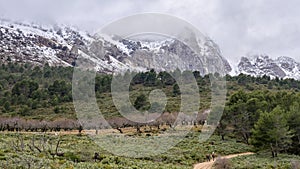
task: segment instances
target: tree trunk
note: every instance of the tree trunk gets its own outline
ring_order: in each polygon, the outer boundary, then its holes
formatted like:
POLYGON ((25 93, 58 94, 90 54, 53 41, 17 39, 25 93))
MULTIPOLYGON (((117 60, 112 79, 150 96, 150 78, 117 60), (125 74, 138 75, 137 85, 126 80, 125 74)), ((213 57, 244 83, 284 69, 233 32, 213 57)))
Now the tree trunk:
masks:
POLYGON ((272 143, 270 143, 270 146, 272 154, 272 158, 274 158, 275 157, 275 153, 272 143))
POLYGON ((225 135, 223 134, 221 135, 222 141, 225 141, 225 135))

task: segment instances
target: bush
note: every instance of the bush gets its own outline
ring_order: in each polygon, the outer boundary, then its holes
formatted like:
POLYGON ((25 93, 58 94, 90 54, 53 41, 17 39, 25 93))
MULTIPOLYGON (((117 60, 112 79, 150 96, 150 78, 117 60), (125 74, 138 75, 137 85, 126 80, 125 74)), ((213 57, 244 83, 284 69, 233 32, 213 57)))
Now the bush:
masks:
POLYGON ((292 161, 291 164, 291 168, 294 169, 300 169, 300 161, 292 161))
POLYGON ((214 166, 215 169, 230 169, 231 168, 231 164, 229 160, 230 159, 224 158, 218 158, 215 163, 214 166))
POLYGON ((64 154, 64 156, 65 158, 74 162, 80 162, 80 157, 74 153, 70 152, 68 152, 64 154))

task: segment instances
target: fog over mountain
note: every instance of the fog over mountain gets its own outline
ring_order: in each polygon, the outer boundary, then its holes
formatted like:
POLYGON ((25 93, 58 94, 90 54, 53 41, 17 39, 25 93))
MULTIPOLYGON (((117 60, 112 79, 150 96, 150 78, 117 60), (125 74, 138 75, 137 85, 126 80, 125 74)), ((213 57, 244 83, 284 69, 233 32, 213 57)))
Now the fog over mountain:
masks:
POLYGON ((300 48, 297 47, 300 42, 300 20, 299 16, 300 12, 298 9, 300 2, 296 0, 291 0, 287 3, 279 0, 267 1, 254 0, 250 1, 228 0, 229 1, 217 0, 206 1, 190 0, 184 1, 162 0, 149 1, 143 0, 137 0, 129 1, 125 0, 103 1, 93 0, 89 1, 77 0, 68 0, 62 1, 54 0, 47 0, 43 1, 35 0, 21 1, 13 0, 9 1, 5 0, 0 0, 0 17, 16 20, 23 20, 34 21, 46 24, 60 23, 68 25, 73 25, 89 32, 94 32, 106 24, 125 16, 146 12, 156 12, 174 15, 188 21, 197 27, 202 32, 218 44, 224 57, 228 59, 231 64, 235 65, 239 62, 241 57, 247 55, 248 53, 267 54, 274 59, 280 56, 288 56, 300 62, 300 48))

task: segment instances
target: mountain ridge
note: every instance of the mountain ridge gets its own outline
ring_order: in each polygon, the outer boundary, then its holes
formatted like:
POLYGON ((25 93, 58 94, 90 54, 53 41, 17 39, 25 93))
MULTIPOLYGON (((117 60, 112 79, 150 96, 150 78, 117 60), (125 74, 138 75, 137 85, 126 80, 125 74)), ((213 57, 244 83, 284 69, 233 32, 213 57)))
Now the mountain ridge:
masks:
POLYGON ((266 75, 272 77, 270 78, 274 78, 276 77, 285 79, 288 78, 294 78, 292 79, 300 80, 300 63, 299 63, 294 59, 290 57, 285 56, 281 56, 279 57, 274 59, 269 56, 264 54, 265 55, 254 55, 246 57, 242 57, 241 60, 238 65, 238 72, 235 73, 241 73, 254 76, 261 76, 266 75))
POLYGON ((224 64, 224 68, 226 72, 231 71, 231 67, 226 59, 222 56, 218 46, 213 41, 208 38, 201 39, 201 44, 195 39, 189 39, 193 40, 201 53, 196 53, 185 44, 175 39, 168 39, 160 41, 152 42, 135 41, 126 39, 118 39, 105 35, 91 35, 83 31, 80 31, 74 28, 66 26, 54 25, 46 26, 35 24, 16 22, 5 20, 0 20, 0 36, 1 40, 0 47, 0 55, 2 60, 10 58, 16 62, 31 62, 40 65, 48 63, 52 66, 75 66, 76 61, 79 56, 94 63, 94 66, 97 71, 106 73, 119 72, 123 72, 127 70, 138 71, 145 71, 153 68, 159 71, 170 71, 178 68, 183 71, 186 70, 199 70, 203 74, 210 73, 213 69, 218 69, 222 66, 214 67, 217 64, 224 64))
POLYGON ((2 61, 10 60, 16 62, 30 62, 39 65, 47 63, 51 66, 75 66, 76 62, 79 57, 91 61, 97 71, 105 73, 124 72, 128 70, 133 71, 146 71, 152 69, 159 71, 171 71, 176 69, 185 70, 198 70, 202 75, 210 73, 215 69, 218 71, 223 71, 227 74, 236 75, 241 73, 254 76, 260 76, 267 75, 272 77, 300 79, 300 63, 289 57, 283 56, 273 59, 265 54, 258 54, 241 57, 240 61, 236 67, 231 66, 227 59, 222 56, 219 46, 209 38, 198 39, 192 36, 188 37, 190 42, 199 49, 197 54, 185 44, 175 39, 169 38, 153 41, 148 41, 125 39, 115 36, 115 37, 99 34, 92 35, 76 28, 63 25, 40 25, 35 23, 23 22, 16 22, 4 19, 0 19, 0 57, 2 61), (224 70, 218 69, 218 65, 223 66, 224 70))

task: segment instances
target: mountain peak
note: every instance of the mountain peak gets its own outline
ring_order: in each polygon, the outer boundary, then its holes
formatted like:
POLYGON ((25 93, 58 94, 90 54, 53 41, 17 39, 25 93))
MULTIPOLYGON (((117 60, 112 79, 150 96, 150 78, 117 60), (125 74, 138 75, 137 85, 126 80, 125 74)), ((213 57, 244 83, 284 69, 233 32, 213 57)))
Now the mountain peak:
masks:
POLYGON ((275 59, 273 59, 267 55, 251 55, 253 56, 243 57, 242 56, 241 60, 238 65, 238 69, 239 69, 238 73, 242 73, 254 76, 260 76, 267 75, 272 77, 287 78, 293 78, 299 80, 300 80, 300 63, 298 63, 293 59, 289 57, 285 56, 281 56, 275 59))
MULTIPOLYGON (((150 69, 154 69, 158 71, 171 71, 178 68, 183 71, 186 70, 197 70, 204 74, 211 73, 218 70, 222 66, 214 66, 223 64, 226 72, 230 71, 231 67, 225 58, 223 58, 218 45, 208 38, 204 38, 198 39, 194 37, 187 36, 197 50, 198 51, 194 51, 181 41, 171 38, 159 41, 146 41, 130 39, 125 39, 114 36, 97 34, 95 35, 90 35, 84 31, 80 31, 72 27, 61 25, 42 25, 26 22, 16 22, 8 20, 0 20, 0 54, 1 60, 5 62, 10 57, 12 61, 19 62, 30 62, 39 65, 47 63, 52 66, 75 66, 75 63, 79 56, 92 62, 94 67, 97 71, 107 73, 116 72, 120 72, 128 70, 139 71, 145 71, 150 69)), ((188 31, 188 36, 192 33, 188 31)))

